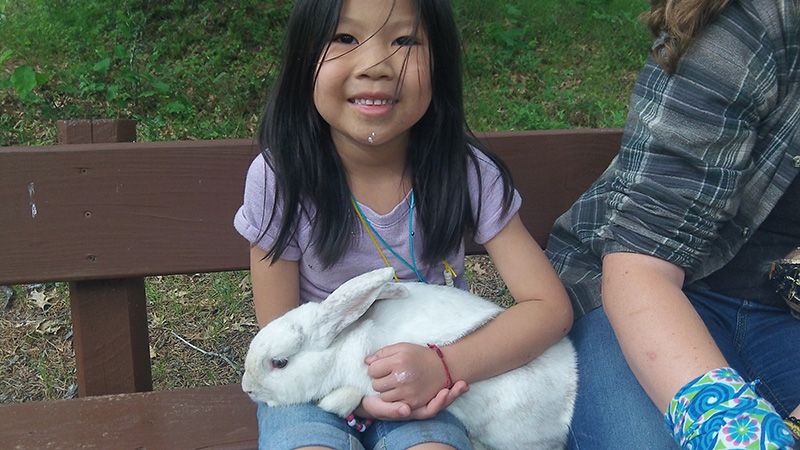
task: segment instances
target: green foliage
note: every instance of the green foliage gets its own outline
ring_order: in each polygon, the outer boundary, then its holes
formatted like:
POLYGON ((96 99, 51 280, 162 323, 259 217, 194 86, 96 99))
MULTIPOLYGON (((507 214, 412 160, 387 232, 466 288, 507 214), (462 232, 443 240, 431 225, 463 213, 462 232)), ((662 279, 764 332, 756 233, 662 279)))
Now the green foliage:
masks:
MULTIPOLYGON (((285 23, 292 3, 286 0, 243 0, 236 2, 169 0, 0 0, 0 145, 53 143, 56 119, 126 117, 139 121, 139 140, 208 139, 252 136, 275 72, 285 23)), ((649 39, 637 17, 647 6, 646 0, 452 0, 464 41, 467 118, 475 131, 577 127, 622 126, 629 89, 647 51, 649 39)))
POLYGON ((646 57, 649 37, 637 17, 648 7, 645 0, 585 0, 520 2, 507 2, 499 0, 461 0, 455 4, 460 16, 466 53, 467 108, 471 123, 476 130, 508 130, 580 127, 620 127, 624 122, 629 92, 637 72, 646 57))
POLYGON ((0 140, 0 145, 52 143, 54 120, 89 117, 122 117, 138 119, 140 140, 239 137, 249 136, 270 82, 284 23, 290 6, 287 2, 250 0, 229 4, 211 1, 96 0, 92 1, 60 0, 22 0, 4 5, 0 32, 0 140), (40 76, 32 83, 31 72, 51 76, 40 76))

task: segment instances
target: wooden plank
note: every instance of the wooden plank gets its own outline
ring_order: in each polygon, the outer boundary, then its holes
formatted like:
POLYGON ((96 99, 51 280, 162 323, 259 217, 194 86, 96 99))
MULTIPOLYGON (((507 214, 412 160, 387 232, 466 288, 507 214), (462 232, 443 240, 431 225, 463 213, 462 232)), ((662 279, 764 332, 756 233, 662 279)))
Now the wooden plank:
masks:
MULTIPOLYGON (((0 226, 4 232, 0 244, 0 254, 15 264, 0 266, 0 283, 9 284, 36 281, 63 281, 104 278, 126 278, 150 275, 239 270, 248 267, 248 245, 232 228, 232 217, 241 203, 245 171, 256 152, 251 140, 72 145, 68 146, 0 148, 0 204, 4 205, 0 226)), ((498 133, 484 135, 488 144, 509 164, 524 201, 522 219, 539 243, 543 246, 552 223, 602 171, 618 149, 621 131, 592 129, 498 133)), ((481 250, 470 245, 470 252, 481 250)))
POLYGON ((57 121, 57 138, 59 143, 64 144, 87 144, 93 142, 92 129, 92 120, 71 120, 63 121, 57 121))
POLYGON ((117 449, 215 449, 240 450, 257 448, 256 406, 241 390, 238 384, 225 386, 85 398, 68 400, 24 403, 0 407, 0 447, 12 449, 75 449, 80 448, 117 449))
MULTIPOLYGON (((134 142, 136 139, 136 121, 123 119, 96 119, 92 121, 92 143, 122 142, 134 142)), ((60 144, 77 143, 78 142, 59 141, 60 144)))
POLYGON ((46 147, 0 147, 0 202, 5 210, 0 215, 0 254, 15 264, 0 265, 0 281, 9 284, 36 281, 64 281, 105 278, 126 278, 157 274, 191 273, 247 268, 248 245, 233 229, 232 218, 242 199, 244 174, 255 153, 251 141, 224 141, 66 145, 46 147))
POLYGON ((70 298, 73 329, 73 342, 77 372, 78 392, 81 397, 97 395, 150 391, 152 387, 145 289, 143 278, 79 281, 70 283, 70 298))
POLYGON ((80 120, 61 120, 57 121, 57 138, 59 144, 77 144, 100 143, 123 142, 134 142, 136 139, 136 121, 125 119, 96 119, 90 120, 86 119, 80 120))

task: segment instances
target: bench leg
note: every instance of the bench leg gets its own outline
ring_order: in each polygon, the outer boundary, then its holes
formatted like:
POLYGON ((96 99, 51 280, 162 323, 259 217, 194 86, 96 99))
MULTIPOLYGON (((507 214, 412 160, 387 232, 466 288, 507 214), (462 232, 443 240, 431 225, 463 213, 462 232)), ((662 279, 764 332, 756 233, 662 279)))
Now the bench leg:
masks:
POLYGON ((147 323, 146 300, 143 278, 81 281, 70 283, 70 295, 73 329, 73 344, 75 350, 79 396, 85 396, 150 391, 152 387, 147 323))

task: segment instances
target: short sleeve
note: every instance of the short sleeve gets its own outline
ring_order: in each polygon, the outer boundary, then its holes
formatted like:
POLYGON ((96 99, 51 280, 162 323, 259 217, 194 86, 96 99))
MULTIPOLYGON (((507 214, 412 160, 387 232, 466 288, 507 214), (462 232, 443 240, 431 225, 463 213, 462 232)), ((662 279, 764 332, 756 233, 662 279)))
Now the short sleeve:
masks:
POLYGON ((514 189, 511 203, 508 209, 504 209, 503 195, 504 197, 503 180, 499 169, 491 159, 477 149, 473 149, 478 161, 477 168, 470 157, 468 161, 468 174, 470 198, 476 227, 473 240, 478 244, 483 245, 498 234, 518 211, 521 205, 521 195, 514 189))
MULTIPOLYGON (((234 216, 234 226, 237 231, 254 246, 269 252, 277 237, 282 217, 280 206, 276 208, 276 185, 275 174, 266 162, 263 155, 258 155, 251 164, 248 170, 246 178, 243 203, 234 216)), ((300 259, 301 253, 295 237, 291 239, 280 258, 295 261, 300 259)))

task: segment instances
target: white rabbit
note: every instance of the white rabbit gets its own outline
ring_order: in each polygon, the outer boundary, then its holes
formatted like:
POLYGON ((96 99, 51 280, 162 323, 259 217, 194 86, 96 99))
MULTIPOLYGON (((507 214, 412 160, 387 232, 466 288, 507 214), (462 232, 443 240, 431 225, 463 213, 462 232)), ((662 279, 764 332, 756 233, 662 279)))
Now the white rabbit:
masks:
MULTIPOLYGON (((256 334, 250 345, 246 358, 242 387, 251 398, 271 406, 315 402, 323 409, 343 417, 354 411, 364 395, 375 395, 363 358, 384 346, 400 342, 447 345, 472 332, 502 312, 502 307, 458 288, 417 283, 394 283, 391 267, 372 271, 347 281, 320 303, 305 303, 274 320, 256 334)), ((492 378, 473 383, 468 391, 447 407, 465 426, 475 447, 506 450, 563 448, 575 401, 577 382, 576 357, 571 343, 565 338, 528 364, 492 378)))

